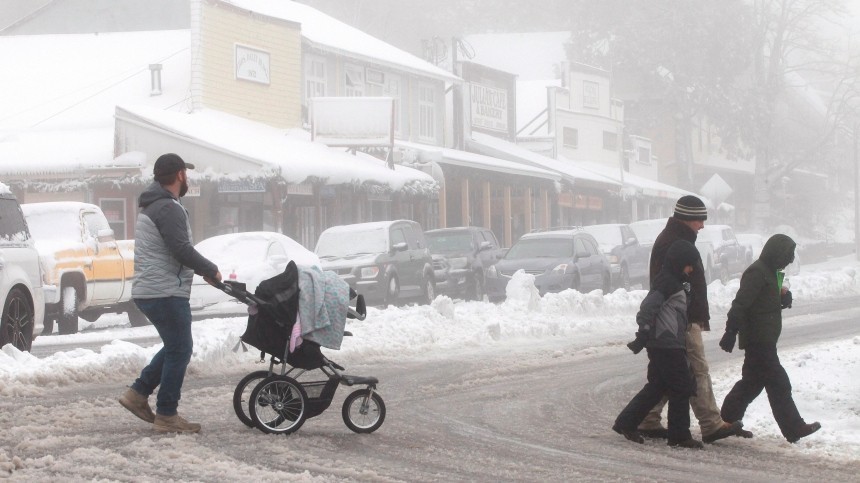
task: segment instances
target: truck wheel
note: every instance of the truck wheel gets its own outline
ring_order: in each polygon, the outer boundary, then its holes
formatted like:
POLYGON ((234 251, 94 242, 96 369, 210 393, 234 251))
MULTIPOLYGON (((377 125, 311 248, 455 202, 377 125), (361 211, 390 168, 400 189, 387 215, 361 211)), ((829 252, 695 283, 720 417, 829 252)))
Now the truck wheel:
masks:
POLYGON ((143 326, 150 325, 150 321, 140 310, 133 302, 130 302, 128 308, 127 313, 131 327, 139 327, 143 326))
POLYGON ((33 340, 34 318, 34 311, 31 305, 28 297, 24 290, 18 288, 14 288, 8 293, 2 313, 2 319, 0 319, 0 347, 10 343, 18 349, 22 351, 29 351, 33 340))
POLYGON ((78 315, 78 304, 77 291, 74 286, 67 286, 62 288, 62 292, 60 304, 60 309, 58 317, 58 330, 60 335, 77 333, 79 320, 78 315))
POLYGON ((432 275, 425 279, 424 283, 423 294, 423 300, 425 304, 431 304, 436 297, 435 284, 432 275))
POLYGON ((385 298, 383 304, 386 307, 396 305, 398 302, 400 289, 399 286, 399 282, 396 276, 392 275, 388 282, 387 287, 385 298))

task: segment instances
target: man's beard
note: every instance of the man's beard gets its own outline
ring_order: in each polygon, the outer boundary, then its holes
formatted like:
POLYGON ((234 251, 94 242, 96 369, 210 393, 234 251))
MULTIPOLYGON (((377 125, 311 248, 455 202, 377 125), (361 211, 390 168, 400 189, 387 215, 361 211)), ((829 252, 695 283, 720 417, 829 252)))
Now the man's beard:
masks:
POLYGON ((188 191, 189 187, 188 186, 187 180, 182 182, 182 184, 180 188, 179 196, 180 198, 185 196, 188 191))

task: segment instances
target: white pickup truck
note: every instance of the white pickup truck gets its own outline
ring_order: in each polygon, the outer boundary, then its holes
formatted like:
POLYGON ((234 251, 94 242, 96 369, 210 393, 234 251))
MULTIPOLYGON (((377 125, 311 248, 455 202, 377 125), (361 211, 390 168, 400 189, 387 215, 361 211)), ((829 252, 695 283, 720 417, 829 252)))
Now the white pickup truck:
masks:
POLYGON ((92 322, 105 313, 127 313, 132 326, 147 325, 148 321, 131 300, 131 289, 134 272, 134 240, 116 240, 114 233, 101 209, 96 205, 78 202, 46 202, 21 205, 41 260, 45 300, 45 320, 43 334, 51 334, 56 320, 60 335, 78 332, 79 317, 92 322))

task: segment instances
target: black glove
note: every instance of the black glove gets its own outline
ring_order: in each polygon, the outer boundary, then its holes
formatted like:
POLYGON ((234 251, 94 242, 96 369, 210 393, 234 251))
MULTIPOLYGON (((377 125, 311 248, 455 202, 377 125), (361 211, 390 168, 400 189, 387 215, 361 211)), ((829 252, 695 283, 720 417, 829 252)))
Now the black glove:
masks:
POLYGON ((737 332, 730 330, 726 330, 723 336, 719 342, 720 347, 725 351, 729 353, 733 351, 736 341, 737 332))
POLYGON ((781 306, 783 309, 792 307, 792 303, 793 299, 792 294, 790 290, 787 290, 786 292, 781 295, 781 306))
POLYGON ((627 346, 634 354, 638 354, 646 345, 648 338, 648 334, 647 330, 640 330, 641 331, 636 332, 634 340, 627 344, 627 346))

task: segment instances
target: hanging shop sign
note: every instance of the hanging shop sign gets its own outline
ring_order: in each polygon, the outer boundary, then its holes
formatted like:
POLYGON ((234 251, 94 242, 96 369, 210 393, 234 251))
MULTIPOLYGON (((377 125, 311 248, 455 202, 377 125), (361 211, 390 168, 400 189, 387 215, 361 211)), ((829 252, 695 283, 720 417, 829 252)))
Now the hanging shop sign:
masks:
POLYGON ((599 197, 589 196, 588 199, 588 209, 593 210, 600 211, 603 207, 603 199, 599 197))
POLYGON ((220 180, 218 183, 218 193, 261 193, 266 191, 266 186, 264 180, 220 180))
POLYGON ((572 193, 568 192, 563 192, 558 194, 558 205, 564 207, 574 207, 574 198, 572 193))
POLYGON ((588 204, 588 199, 586 195, 578 194, 574 196, 574 207, 578 209, 583 209, 587 208, 588 204))
POLYGON ((238 44, 235 45, 235 78, 268 85, 270 82, 270 54, 265 51, 238 44))

